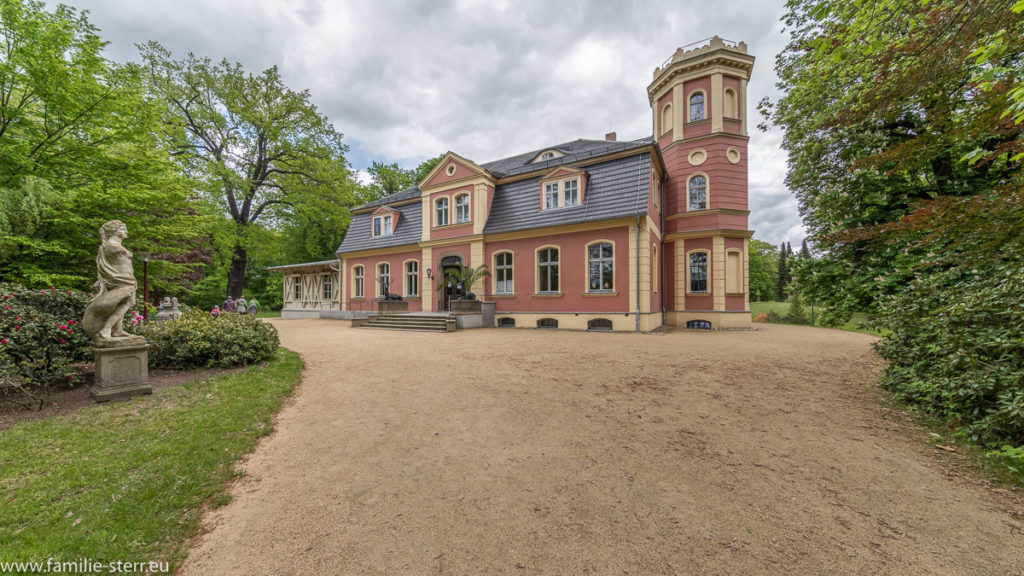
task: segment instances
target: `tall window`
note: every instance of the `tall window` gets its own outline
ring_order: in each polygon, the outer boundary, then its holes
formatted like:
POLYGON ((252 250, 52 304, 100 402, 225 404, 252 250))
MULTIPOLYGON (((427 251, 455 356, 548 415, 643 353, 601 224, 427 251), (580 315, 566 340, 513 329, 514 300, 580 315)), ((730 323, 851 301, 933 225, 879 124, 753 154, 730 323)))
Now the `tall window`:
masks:
POLYGON ((406 262, 405 268, 406 286, 406 295, 412 297, 418 296, 418 262, 414 261, 406 262))
POLYGON ((544 197, 545 209, 552 209, 558 207, 558 183, 556 182, 545 184, 545 190, 544 197))
POLYGON ((574 179, 572 180, 567 180, 563 182, 564 194, 564 206, 579 205, 579 180, 574 179))
POLYGON ((377 290, 379 296, 383 296, 382 286, 388 286, 390 283, 390 265, 387 263, 380 263, 377 268, 378 284, 377 290))
POLYGON ((441 198, 436 201, 436 226, 447 226, 449 222, 449 215, 448 211, 449 207, 449 203, 447 198, 441 198))
POLYGON ((707 270, 707 253, 703 252, 690 254, 690 292, 695 293, 708 293, 707 270))
POLYGON ((704 93, 695 93, 690 98, 690 121, 692 122, 705 119, 704 97, 704 93))
POLYGON ((589 280, 589 291, 611 291, 613 288, 613 246, 611 243, 598 243, 588 246, 588 252, 589 280))
POLYGON ((671 104, 666 104, 662 111, 662 119, 661 134, 667 133, 672 127, 673 121, 672 112, 672 108, 671 104))
POLYGON ((353 269, 353 298, 364 298, 364 266, 358 266, 353 269))
POLYGON ((392 226, 393 218, 390 214, 386 216, 378 216, 373 218, 373 236, 387 236, 392 234, 392 226))
POLYGON ((323 299, 328 301, 332 299, 333 295, 333 290, 332 277, 330 274, 322 275, 322 289, 323 299))
POLYGON ((513 278, 513 254, 510 252, 505 252, 495 255, 495 276, 496 280, 495 291, 498 294, 510 294, 514 293, 513 278))
POLYGON ((302 291, 301 276, 294 277, 293 291, 295 300, 302 300, 302 291))
POLYGON ((463 194, 456 197, 455 201, 456 213, 456 223, 464 223, 470 221, 469 202, 469 194, 463 194))
POLYGON ((538 285, 540 293, 557 293, 559 290, 559 250, 556 248, 547 248, 538 252, 538 285))
POLYGON ((703 176, 694 176, 689 181, 689 210, 703 210, 707 208, 707 179, 703 176))

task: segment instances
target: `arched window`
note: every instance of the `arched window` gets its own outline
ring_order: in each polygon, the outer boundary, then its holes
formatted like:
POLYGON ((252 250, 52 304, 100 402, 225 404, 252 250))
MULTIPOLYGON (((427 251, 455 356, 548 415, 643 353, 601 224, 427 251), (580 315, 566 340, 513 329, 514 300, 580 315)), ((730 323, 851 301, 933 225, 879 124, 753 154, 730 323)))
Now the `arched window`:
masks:
POLYGON ((593 319, 588 321, 587 328, 588 331, 612 331, 613 325, 611 320, 601 318, 593 319))
POLYGON ((538 289, 539 293, 555 293, 559 292, 559 250, 556 248, 547 248, 538 251, 538 289))
POLYGON ((442 226, 447 226, 449 223, 449 203, 448 198, 441 198, 436 201, 436 212, 435 225, 439 227, 442 226))
POLYGON ((732 88, 727 88, 724 92, 724 116, 728 118, 738 118, 736 103, 737 104, 736 92, 732 88))
POLYGON ((544 329, 558 329, 558 323, 557 319, 549 318, 544 318, 537 321, 537 328, 544 329))
POLYGON ((357 266, 353 268, 353 298, 364 298, 364 266, 357 266))
POLYGON ((706 252, 696 252, 689 255, 689 262, 690 268, 689 291, 692 293, 708 293, 707 268, 707 259, 708 257, 706 252))
POLYGON ((698 175, 691 178, 688 183, 689 193, 689 209, 690 211, 707 209, 707 179, 703 176, 698 175))
POLYGON ((693 122, 705 119, 704 95, 701 91, 690 96, 690 116, 689 120, 693 122))
POLYGON ((700 320, 693 320, 686 323, 686 329, 705 330, 711 330, 712 328, 710 321, 700 320))
POLYGON ((514 294, 513 271, 513 253, 509 252, 502 252, 495 255, 495 294, 514 294))
POLYGON ((465 223, 470 221, 470 217, 469 194, 463 194, 455 197, 456 219, 456 223, 465 223))
POLYGON ((516 322, 514 318, 506 317, 498 319, 498 328, 513 328, 516 326, 516 322))
POLYGON ((614 287, 614 269, 613 244, 606 242, 601 242, 588 245, 588 291, 592 292, 605 291, 612 291, 614 287))
POLYGON ((390 286, 390 265, 387 263, 382 263, 377 266, 378 288, 377 286, 378 296, 383 296, 382 286, 390 286))
POLYGON ((671 104, 667 104, 662 108, 661 125, 661 134, 663 135, 673 128, 673 119, 672 108, 671 104))
POLYGON ((419 283, 418 278, 418 261, 410 261, 405 264, 406 290, 406 296, 413 297, 418 297, 418 287, 419 283))

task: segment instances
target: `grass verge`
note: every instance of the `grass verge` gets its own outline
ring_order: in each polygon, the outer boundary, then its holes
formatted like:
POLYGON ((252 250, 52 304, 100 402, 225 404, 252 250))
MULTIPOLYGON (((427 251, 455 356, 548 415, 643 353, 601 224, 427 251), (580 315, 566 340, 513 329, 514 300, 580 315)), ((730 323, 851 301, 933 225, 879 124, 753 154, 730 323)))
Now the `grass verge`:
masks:
POLYGON ((281 349, 274 360, 243 372, 167 389, 159 395, 92 407, 66 417, 29 422, 0 432, 0 561, 73 561, 85 559, 95 562, 168 562, 173 570, 186 556, 185 539, 197 533, 204 502, 226 503, 225 486, 237 474, 232 464, 253 449, 258 439, 272 431, 272 418, 299 381, 302 363, 297 354, 281 349))
MULTIPOLYGON (((790 302, 750 302, 750 309, 753 317, 757 317, 761 312, 766 314, 773 311, 782 316, 789 314, 790 302)), ((834 327, 843 330, 873 334, 877 335, 877 332, 866 329, 861 326, 868 320, 868 315, 861 313, 855 313, 847 322, 840 326, 834 327)), ((815 326, 822 327, 817 314, 815 320, 815 326)), ((804 307, 810 317, 810 305, 805 304, 804 307)))

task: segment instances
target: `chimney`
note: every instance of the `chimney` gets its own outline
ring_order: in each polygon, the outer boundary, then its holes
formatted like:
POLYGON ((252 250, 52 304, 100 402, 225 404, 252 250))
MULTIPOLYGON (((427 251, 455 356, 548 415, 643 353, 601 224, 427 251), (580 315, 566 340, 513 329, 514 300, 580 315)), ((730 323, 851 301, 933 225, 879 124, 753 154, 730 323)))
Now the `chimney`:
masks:
POLYGON ((605 135, 605 140, 611 142, 615 142, 617 138, 616 133, 617 132, 610 132, 605 135))

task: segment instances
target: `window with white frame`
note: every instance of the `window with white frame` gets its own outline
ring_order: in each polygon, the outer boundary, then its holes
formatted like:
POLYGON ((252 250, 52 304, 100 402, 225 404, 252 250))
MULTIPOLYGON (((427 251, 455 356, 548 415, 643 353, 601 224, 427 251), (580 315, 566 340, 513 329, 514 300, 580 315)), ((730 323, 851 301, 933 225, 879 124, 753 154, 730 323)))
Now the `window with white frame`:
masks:
POLYGON ((439 227, 442 226, 447 226, 449 223, 449 203, 448 198, 440 198, 435 202, 436 210, 435 225, 439 227))
POLYGON ((382 216, 375 216, 373 219, 373 237, 382 236, 390 236, 393 232, 393 215, 384 215, 382 216))
POLYGON ((559 293, 559 250, 556 248, 547 248, 538 251, 538 289, 539 293, 559 293))
POLYGON ((698 92, 690 96, 690 116, 689 120, 693 122, 705 119, 704 93, 698 92))
POLYGON ((465 223, 470 221, 470 215, 469 194, 462 194, 455 198, 456 219, 456 223, 465 223))
POLYGON ((503 252, 495 255, 495 294, 510 294, 514 293, 513 275, 513 254, 510 252, 503 252))
POLYGON ((554 152, 544 152, 541 156, 540 160, 546 160, 553 159, 555 156, 554 152))
POLYGON ((610 291, 614 288, 613 263, 613 247, 612 243, 603 242, 588 245, 588 262, 589 274, 588 291, 592 292, 605 291, 610 291))
POLYGON ((329 273, 322 276, 322 295, 324 300, 330 301, 333 297, 333 288, 332 277, 329 273))
POLYGON ((419 284, 418 277, 418 262, 414 261, 406 262, 405 268, 406 288, 406 296, 413 297, 417 297, 419 284))
POLYGON ((707 209, 707 179, 703 176, 698 175, 691 178, 688 183, 689 193, 689 209, 690 211, 707 209))
POLYGON ((297 276, 293 278, 293 288, 294 300, 302 300, 302 280, 301 276, 297 276))
POLYGON ((364 298, 364 266, 357 266, 353 268, 353 298, 364 298))
POLYGON ((572 179, 563 181, 563 205, 568 206, 579 205, 579 179, 572 179))
POLYGON ((545 184, 544 203, 545 210, 557 208, 558 206, 559 184, 555 182, 545 184))
POLYGON ((378 292, 378 296, 383 296, 383 292, 382 287, 390 285, 390 265, 387 263, 380 263, 377 268, 377 272, 378 284, 377 288, 378 292))
POLYGON ((696 252, 690 254, 689 260, 690 272, 690 292, 695 293, 708 293, 707 260, 708 257, 706 252, 696 252))

